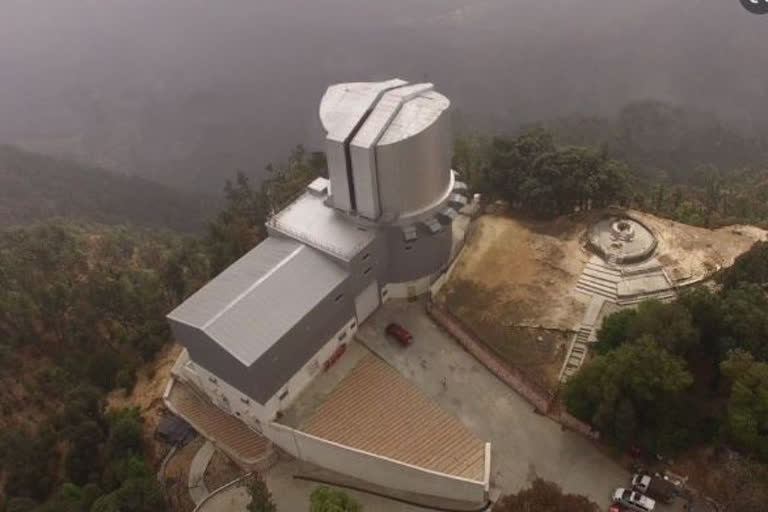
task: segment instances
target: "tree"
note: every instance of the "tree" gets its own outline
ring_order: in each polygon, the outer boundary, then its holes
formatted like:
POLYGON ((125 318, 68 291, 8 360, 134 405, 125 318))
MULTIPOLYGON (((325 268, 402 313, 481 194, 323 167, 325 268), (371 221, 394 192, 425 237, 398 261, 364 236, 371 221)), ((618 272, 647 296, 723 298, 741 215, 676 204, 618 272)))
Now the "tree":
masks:
POLYGON ((756 362, 751 354, 742 350, 729 351, 728 357, 721 365, 723 374, 732 380, 730 397, 728 403, 728 414, 727 421, 728 431, 731 437, 738 445, 751 451, 763 458, 768 458, 768 363, 756 362))
POLYGON ((741 283, 748 283, 763 284, 768 283, 768 242, 756 242, 750 250, 738 256, 733 265, 720 274, 719 279, 722 284, 728 289, 737 287, 741 283))
POLYGON ((238 173, 235 184, 228 180, 225 185, 226 206, 209 225, 207 240, 208 249, 211 255, 211 264, 213 273, 218 273, 255 246, 264 236, 264 224, 267 212, 265 204, 265 199, 261 191, 252 187, 248 178, 244 173, 238 173))
POLYGON ((360 512, 363 508, 359 503, 343 491, 330 488, 326 486, 320 486, 313 491, 310 497, 310 512, 360 512))
POLYGON ((256 473, 249 478, 246 484, 246 489, 250 497, 250 501, 246 507, 249 512, 276 512, 277 508, 272 499, 272 495, 260 474, 256 473))
POLYGON ((699 342, 699 332, 694 326, 690 312, 680 303, 664 303, 654 300, 642 302, 638 307, 637 313, 628 324, 627 339, 636 340, 643 336, 651 336, 664 348, 675 354, 685 355, 687 351, 699 342))
POLYGON ((653 338, 646 336, 632 343, 626 343, 604 355, 600 355, 582 367, 581 371, 566 383, 563 394, 564 402, 568 410, 577 417, 592 424, 607 437, 625 445, 635 440, 649 450, 659 450, 670 447, 681 436, 675 419, 682 392, 692 384, 692 378, 686 367, 685 361, 663 349, 653 338))
POLYGON ((523 490, 516 494, 504 495, 494 506, 491 512, 560 512, 564 511, 573 512, 599 512, 599 506, 583 496, 572 494, 564 494, 556 484, 536 478, 529 488, 523 490))
POLYGON ((636 309, 623 309, 606 317, 603 321, 597 333, 597 342, 594 346, 596 352, 603 354, 615 348, 628 341, 629 329, 637 314, 636 309))

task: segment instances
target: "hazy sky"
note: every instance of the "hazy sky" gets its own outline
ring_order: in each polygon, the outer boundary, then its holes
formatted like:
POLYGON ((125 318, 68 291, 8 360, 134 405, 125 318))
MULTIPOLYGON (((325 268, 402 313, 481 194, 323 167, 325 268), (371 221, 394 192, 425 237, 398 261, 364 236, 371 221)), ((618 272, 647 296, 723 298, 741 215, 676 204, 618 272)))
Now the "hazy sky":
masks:
POLYGON ((281 160, 296 142, 316 146, 322 138, 316 112, 319 97, 330 82, 392 78, 434 81, 462 113, 502 127, 575 113, 609 115, 629 101, 652 97, 714 112, 747 128, 768 126, 768 16, 750 15, 734 0, 223 0, 0 0, 0 140, 55 153, 66 153, 124 171, 137 172, 189 188, 217 187, 238 168, 258 174, 268 160, 281 160))

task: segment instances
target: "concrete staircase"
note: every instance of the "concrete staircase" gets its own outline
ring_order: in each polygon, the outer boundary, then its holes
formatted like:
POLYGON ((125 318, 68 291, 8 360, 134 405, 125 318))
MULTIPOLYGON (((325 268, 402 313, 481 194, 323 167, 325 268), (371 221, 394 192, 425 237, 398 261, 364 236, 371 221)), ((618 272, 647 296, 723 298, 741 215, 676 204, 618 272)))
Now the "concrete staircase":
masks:
POLYGON ((592 258, 586 265, 576 285, 577 290, 588 295, 596 295, 612 301, 616 301, 618 297, 617 285, 622 279, 622 272, 615 267, 596 258, 592 258))
POLYGON ((589 338, 592 331, 592 326, 581 326, 579 330, 574 337, 572 341, 562 369, 559 378, 562 383, 566 382, 569 378, 575 374, 583 363, 587 355, 589 338))

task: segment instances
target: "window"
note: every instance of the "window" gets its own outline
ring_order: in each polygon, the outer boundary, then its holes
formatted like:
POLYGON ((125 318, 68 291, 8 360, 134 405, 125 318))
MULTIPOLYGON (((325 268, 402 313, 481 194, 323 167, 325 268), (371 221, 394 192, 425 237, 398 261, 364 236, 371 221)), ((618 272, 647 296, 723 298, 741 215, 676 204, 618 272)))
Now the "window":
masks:
POLYGON ((370 253, 367 253, 363 255, 362 260, 363 261, 365 261, 369 259, 370 257, 370 253))
POLYGON ((334 302, 338 302, 343 298, 343 294, 339 294, 334 298, 334 302))
POLYGON ((353 321, 350 326, 350 328, 354 329, 356 327, 356 323, 357 322, 353 321))
POLYGON ((368 267, 368 269, 367 267, 363 273, 363 275, 367 275, 371 272, 372 268, 373 267, 368 267))
POLYGON ((344 331, 340 333, 337 337, 338 342, 339 341, 342 341, 346 336, 347 335, 347 331, 345 329, 344 331))
POLYGON ((213 383, 214 384, 218 384, 218 382, 217 378, 210 376, 208 378, 209 382, 213 383))
POLYGON ((286 389, 278 396, 279 400, 284 400, 287 396, 289 391, 286 389))
POLYGON ((410 244, 406 244, 408 245, 405 245, 405 250, 408 251, 412 250, 413 248, 414 247, 410 244))
POLYGON ((385 297, 386 297, 388 293, 388 289, 384 288, 382 291, 382 296, 385 297))
POLYGON ((366 232, 367 230, 368 229, 358 226, 357 229, 361 231, 366 232))
POLYGON ((241 397, 241 402, 246 405, 249 405, 250 401, 249 399, 245 397, 241 397))

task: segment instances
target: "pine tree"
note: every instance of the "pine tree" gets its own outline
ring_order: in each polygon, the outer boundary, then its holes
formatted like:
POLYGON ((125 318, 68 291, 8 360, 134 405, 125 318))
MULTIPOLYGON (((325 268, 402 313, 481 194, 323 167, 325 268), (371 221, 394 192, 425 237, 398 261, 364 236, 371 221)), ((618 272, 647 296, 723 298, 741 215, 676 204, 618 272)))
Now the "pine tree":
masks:
POLYGON ((249 512, 276 512, 277 508, 272 499, 271 493, 262 477, 258 474, 254 474, 248 479, 247 486, 247 491, 251 498, 250 502, 246 507, 249 512))

